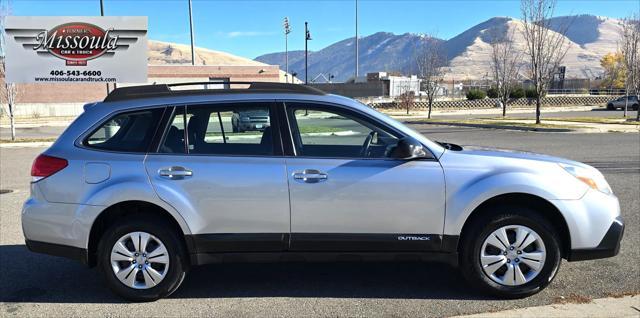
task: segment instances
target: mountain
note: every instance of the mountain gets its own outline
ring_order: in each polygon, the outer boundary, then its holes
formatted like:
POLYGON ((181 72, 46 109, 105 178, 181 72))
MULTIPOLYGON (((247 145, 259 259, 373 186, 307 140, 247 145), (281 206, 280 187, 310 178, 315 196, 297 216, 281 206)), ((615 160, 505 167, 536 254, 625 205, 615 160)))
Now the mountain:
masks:
MULTIPOLYGON (((177 64, 191 64, 191 50, 189 45, 180 44, 158 41, 148 40, 148 65, 154 65, 177 64)), ((257 66, 265 65, 265 63, 260 62, 246 58, 233 55, 225 52, 212 50, 200 47, 195 47, 195 57, 197 65, 215 65, 226 66, 230 65, 257 66)), ((285 80, 285 72, 281 70, 280 77, 283 83, 285 80)))
MULTIPOLYGON (((400 35, 384 32, 379 32, 372 35, 359 39, 360 64, 359 73, 363 75, 369 72, 382 71, 390 71, 407 72, 413 69, 414 60, 408 57, 412 56, 416 46, 425 43, 444 42, 436 38, 427 38, 423 35, 407 33, 400 35)), ((309 67, 309 82, 321 73, 326 76, 330 74, 335 76, 335 80, 341 81, 346 80, 354 76, 355 64, 355 42, 353 37, 333 44, 321 50, 309 53, 308 59, 309 67)), ((304 79, 304 51, 289 51, 289 71, 297 73, 298 78, 304 79)), ((278 65, 283 69, 285 58, 283 51, 259 56, 256 60, 267 64, 278 65)))
MULTIPOLYGON (((189 45, 149 40, 148 43, 148 59, 150 65, 179 64, 191 64, 191 50, 189 45)), ((201 65, 265 65, 263 63, 246 58, 237 56, 224 52, 211 50, 206 48, 196 47, 195 52, 196 64, 201 65)))
MULTIPOLYGON (((522 33, 523 24, 520 20, 508 17, 495 17, 474 26, 448 40, 427 38, 423 35, 406 33, 401 35, 383 32, 360 38, 360 74, 376 71, 399 71, 406 74, 415 72, 415 48, 424 43, 439 43, 446 53, 449 64, 446 78, 467 79, 483 79, 489 72, 491 49, 490 43, 492 34, 497 30, 499 34, 509 30, 514 33, 515 47, 524 52, 525 43, 522 33)), ((550 20, 551 30, 557 32, 566 29, 566 42, 569 48, 563 63, 567 68, 567 78, 592 78, 600 75, 602 71, 599 61, 605 54, 616 51, 621 29, 619 20, 610 18, 587 15, 556 17, 550 20)), ((333 44, 321 50, 309 53, 309 81, 319 73, 335 75, 335 80, 346 80, 354 75, 354 37, 333 44)), ((300 51, 289 52, 289 68, 291 72, 297 72, 299 78, 304 78, 304 52, 300 51)), ((284 53, 279 52, 258 56, 255 61, 284 66, 284 53)), ((523 55, 523 66, 526 59, 523 55)))

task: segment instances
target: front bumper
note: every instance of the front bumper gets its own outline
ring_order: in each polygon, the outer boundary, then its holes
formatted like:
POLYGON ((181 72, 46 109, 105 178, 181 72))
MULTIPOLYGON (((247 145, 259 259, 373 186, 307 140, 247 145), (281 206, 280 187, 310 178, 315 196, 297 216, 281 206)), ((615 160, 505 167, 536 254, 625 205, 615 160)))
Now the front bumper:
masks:
POLYGON ((619 252, 621 239, 622 239, 624 231, 624 224, 621 217, 617 217, 611 225, 603 238, 597 247, 585 249, 572 249, 567 257, 568 261, 580 261, 604 258, 616 256, 619 252))

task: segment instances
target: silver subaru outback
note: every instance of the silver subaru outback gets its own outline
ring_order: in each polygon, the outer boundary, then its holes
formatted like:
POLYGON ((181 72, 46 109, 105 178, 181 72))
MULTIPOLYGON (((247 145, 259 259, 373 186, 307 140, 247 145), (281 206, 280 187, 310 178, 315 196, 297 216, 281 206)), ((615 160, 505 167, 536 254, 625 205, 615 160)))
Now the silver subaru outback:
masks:
POLYGON ((36 158, 32 168, 31 195, 22 208, 22 227, 30 251, 68 257, 99 268, 108 286, 117 294, 132 301, 148 301, 168 296, 178 288, 191 265, 233 261, 354 260, 438 260, 457 265, 472 285, 504 298, 524 297, 538 292, 552 282, 563 258, 574 261, 616 256, 624 229, 617 200, 600 171, 579 162, 530 153, 484 149, 433 141, 357 101, 299 85, 271 83, 254 83, 222 90, 173 89, 184 84, 125 87, 112 91, 103 102, 91 103, 47 151, 36 158), (269 118, 260 129, 234 130, 234 114, 252 114, 269 118))

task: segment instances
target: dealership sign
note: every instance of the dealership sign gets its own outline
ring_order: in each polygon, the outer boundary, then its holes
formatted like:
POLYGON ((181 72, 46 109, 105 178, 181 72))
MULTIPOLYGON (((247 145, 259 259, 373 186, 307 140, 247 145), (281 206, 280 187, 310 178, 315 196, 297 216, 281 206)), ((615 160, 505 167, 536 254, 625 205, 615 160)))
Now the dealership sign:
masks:
POLYGON ((17 83, 54 83, 58 82, 95 83, 105 82, 138 83, 147 81, 147 17, 27 17, 7 16, 5 34, 6 81, 17 83))

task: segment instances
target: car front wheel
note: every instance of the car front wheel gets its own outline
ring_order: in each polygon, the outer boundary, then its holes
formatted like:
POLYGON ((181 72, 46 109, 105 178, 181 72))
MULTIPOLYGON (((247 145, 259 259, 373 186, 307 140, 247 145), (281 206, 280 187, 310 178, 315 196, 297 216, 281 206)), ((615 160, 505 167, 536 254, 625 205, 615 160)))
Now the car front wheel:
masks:
POLYGON ((109 288, 118 295, 128 300, 135 301, 152 301, 169 295, 177 289, 186 275, 186 254, 180 240, 167 224, 153 219, 136 216, 125 217, 106 231, 98 247, 99 268, 103 274, 109 288))
POLYGON ((516 298, 525 297, 536 293, 548 286, 555 276, 561 263, 561 255, 559 241, 552 225, 544 218, 540 216, 534 211, 524 208, 510 207, 501 209, 486 219, 476 219, 469 229, 464 235, 461 247, 460 262, 461 269, 468 280, 475 286, 498 296, 508 298, 516 298))

